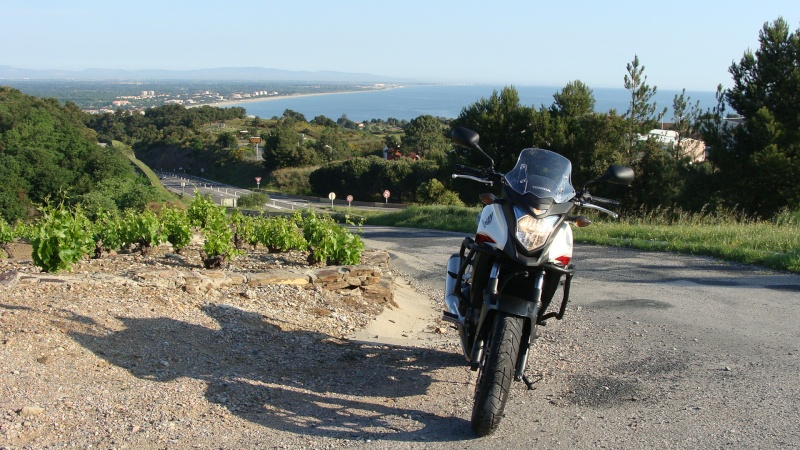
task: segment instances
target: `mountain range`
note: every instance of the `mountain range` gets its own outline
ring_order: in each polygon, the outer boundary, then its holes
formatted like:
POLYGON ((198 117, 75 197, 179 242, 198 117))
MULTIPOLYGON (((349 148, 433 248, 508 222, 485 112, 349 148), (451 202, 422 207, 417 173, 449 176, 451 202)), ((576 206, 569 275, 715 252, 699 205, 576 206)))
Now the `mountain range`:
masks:
POLYGON ((305 81, 332 82, 386 82, 413 81, 371 74, 328 71, 294 71, 270 68, 254 67, 227 67, 177 71, 155 69, 129 70, 93 68, 78 71, 56 70, 43 70, 16 68, 6 65, 0 65, 0 80, 5 79, 18 80, 22 79, 51 80, 236 80, 305 81))

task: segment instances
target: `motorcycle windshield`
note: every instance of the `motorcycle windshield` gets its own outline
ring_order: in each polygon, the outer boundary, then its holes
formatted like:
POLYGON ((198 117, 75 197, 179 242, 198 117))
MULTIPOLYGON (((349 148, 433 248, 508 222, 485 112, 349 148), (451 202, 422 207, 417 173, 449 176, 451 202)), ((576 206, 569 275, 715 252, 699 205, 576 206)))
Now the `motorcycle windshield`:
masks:
POLYGON ((571 163, 567 158, 548 150, 529 148, 522 151, 514 168, 504 176, 509 187, 521 195, 529 193, 539 198, 550 198, 556 203, 563 203, 573 198, 576 192, 571 184, 571 163))

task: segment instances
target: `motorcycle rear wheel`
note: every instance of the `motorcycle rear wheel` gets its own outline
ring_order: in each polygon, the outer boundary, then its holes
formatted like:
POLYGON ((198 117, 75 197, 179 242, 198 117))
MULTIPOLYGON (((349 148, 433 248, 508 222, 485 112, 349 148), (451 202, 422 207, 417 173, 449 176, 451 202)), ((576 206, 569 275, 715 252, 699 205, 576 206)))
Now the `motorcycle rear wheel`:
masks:
POLYGON ((493 326, 488 339, 481 366, 478 373, 471 422, 472 429, 479 436, 485 436, 494 432, 499 426, 507 400, 514 374, 516 362, 519 354, 523 323, 523 318, 499 312, 495 316, 493 326))

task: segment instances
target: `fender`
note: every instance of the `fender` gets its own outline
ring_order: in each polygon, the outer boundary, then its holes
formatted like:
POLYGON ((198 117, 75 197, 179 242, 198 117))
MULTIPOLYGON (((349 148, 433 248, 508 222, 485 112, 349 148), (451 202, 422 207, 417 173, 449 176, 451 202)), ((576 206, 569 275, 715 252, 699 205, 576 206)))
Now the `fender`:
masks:
POLYGON ((521 340, 524 350, 520 355, 522 361, 523 354, 527 356, 527 350, 531 341, 531 335, 538 318, 538 314, 541 303, 542 288, 544 277, 544 272, 540 272, 537 276, 532 294, 532 299, 524 299, 507 295, 498 294, 496 288, 488 288, 484 291, 482 308, 479 316, 475 341, 472 346, 472 353, 469 359, 472 365, 473 370, 477 370, 477 365, 484 346, 479 342, 484 340, 486 323, 491 319, 496 311, 501 311, 511 315, 519 316, 525 319, 524 333, 521 340))

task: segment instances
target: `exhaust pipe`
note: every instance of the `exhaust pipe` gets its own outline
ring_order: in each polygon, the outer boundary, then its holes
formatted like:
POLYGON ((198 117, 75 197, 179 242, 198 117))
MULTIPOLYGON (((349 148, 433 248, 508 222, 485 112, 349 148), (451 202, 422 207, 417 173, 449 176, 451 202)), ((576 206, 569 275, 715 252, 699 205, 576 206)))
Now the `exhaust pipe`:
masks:
POLYGON ((461 260, 460 256, 456 254, 451 256, 448 261, 444 292, 445 296, 444 300, 447 310, 444 312, 443 319, 458 325, 464 325, 464 318, 459 311, 458 307, 460 300, 457 294, 454 292, 457 280, 458 273, 460 268, 461 260))

